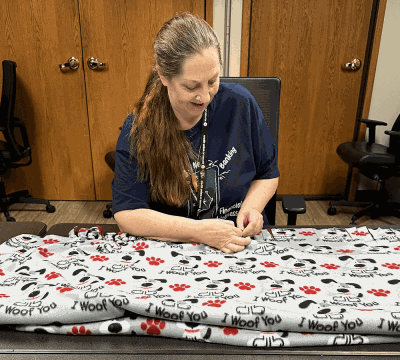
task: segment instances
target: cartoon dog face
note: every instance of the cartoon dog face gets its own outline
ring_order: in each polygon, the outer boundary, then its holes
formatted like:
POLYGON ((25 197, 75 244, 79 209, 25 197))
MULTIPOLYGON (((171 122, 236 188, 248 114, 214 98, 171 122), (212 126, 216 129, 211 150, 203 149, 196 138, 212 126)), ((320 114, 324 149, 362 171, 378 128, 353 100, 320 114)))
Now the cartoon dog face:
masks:
POLYGON ((183 329, 183 333, 182 336, 184 339, 196 341, 205 342, 211 337, 211 333, 212 331, 210 327, 206 325, 190 322, 178 322, 176 323, 178 328, 183 329))
POLYGON ((296 229, 290 228, 286 229, 281 229, 273 230, 273 236, 276 241, 288 241, 293 240, 296 236, 296 229))
POLYGON ((313 316, 316 318, 323 318, 338 319, 342 319, 343 317, 343 313, 345 313, 347 309, 337 306, 333 306, 327 303, 322 302, 318 303, 312 300, 306 300, 301 302, 298 306, 302 309, 306 309, 311 306, 311 308, 313 311, 313 316))
POLYGON ((172 271, 176 271, 191 272, 195 269, 199 267, 200 266, 196 263, 201 260, 201 256, 187 256, 179 253, 175 251, 171 251, 171 255, 177 260, 177 264, 172 267, 171 268, 172 271))
POLYGON ((321 282, 325 284, 329 284, 329 287, 327 293, 331 295, 334 301, 339 302, 360 302, 363 295, 360 291, 361 291, 361 286, 356 283, 340 283, 332 279, 321 279, 321 282))
POLYGON ((314 245, 306 243, 301 243, 298 245, 308 252, 312 253, 321 254, 326 254, 333 253, 332 247, 331 246, 323 245, 317 246, 319 245, 314 245))
POLYGON ((201 283, 201 289, 204 290, 197 295, 199 297, 207 297, 222 296, 225 292, 229 290, 230 289, 224 285, 227 284, 231 282, 231 279, 211 280, 210 278, 206 277, 198 277, 200 278, 195 278, 195 281, 201 283))
POLYGON ((359 244, 354 244, 354 247, 359 248, 360 248, 360 253, 367 254, 384 254, 391 253, 389 246, 381 245, 382 246, 377 246, 361 243, 357 243, 359 244))
POLYGON ((253 257, 245 258, 239 258, 235 256, 229 255, 227 255, 223 257, 226 258, 231 258, 236 259, 234 265, 230 265, 229 268, 230 270, 243 271, 248 271, 255 267, 255 265, 251 263, 257 261, 257 259, 253 257))
POLYGON ((346 262, 344 269, 349 270, 353 273, 359 274, 366 273, 376 272, 379 268, 373 265, 377 262, 375 260, 370 258, 360 259, 356 259, 350 256, 340 256, 338 259, 342 261, 346 262))
POLYGON ((290 255, 285 255, 280 258, 286 262, 284 266, 286 269, 291 271, 295 273, 310 273, 317 268, 315 267, 317 266, 312 266, 317 263, 312 259, 305 259, 295 258, 294 256, 290 255))
POLYGON ((21 236, 17 236, 10 239, 6 241, 6 245, 10 246, 10 247, 26 249, 27 250, 39 247, 38 241, 36 236, 23 235, 21 236))
POLYGON ((113 264, 109 265, 102 266, 99 270, 105 269, 106 271, 114 273, 121 272, 126 270, 135 268, 135 267, 140 260, 136 257, 139 256, 144 256, 146 251, 142 250, 132 252, 128 253, 123 253, 113 258, 113 264))
POLYGON ((266 296, 270 298, 278 298, 290 295, 294 290, 294 288, 290 286, 296 284, 292 279, 276 280, 268 276, 260 276, 256 279, 262 281, 261 285, 263 290, 266 296))
POLYGON ((167 280, 165 279, 152 279, 148 278, 145 276, 136 276, 136 275, 131 277, 134 281, 133 284, 133 288, 130 293, 139 295, 152 296, 158 294, 156 293, 160 291, 164 288, 159 284, 163 284, 167 282, 167 280))

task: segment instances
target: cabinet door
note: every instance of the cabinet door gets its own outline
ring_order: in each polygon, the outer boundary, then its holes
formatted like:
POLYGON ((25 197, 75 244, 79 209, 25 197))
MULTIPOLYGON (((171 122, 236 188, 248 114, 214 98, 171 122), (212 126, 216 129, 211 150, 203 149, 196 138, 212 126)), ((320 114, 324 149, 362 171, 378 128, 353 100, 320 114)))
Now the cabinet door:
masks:
POLYGON ((152 45, 154 38, 164 22, 173 16, 177 12, 190 11, 199 15, 204 18, 205 0, 158 0, 154 1, 142 0, 79 0, 82 31, 82 42, 83 48, 91 143, 96 196, 96 200, 108 200, 112 198, 110 184, 114 174, 107 166, 104 159, 106 153, 115 149, 120 127, 128 114, 132 111, 133 106, 142 94, 153 63, 152 45), (107 64, 103 70, 89 70, 87 64, 87 59, 93 57, 99 61, 107 64))
POLYGON ((77 0, 14 0, 0 2, 0 59, 14 60, 17 64, 17 94, 15 115, 26 121, 33 157, 33 163, 25 168, 13 169, 4 176, 7 192, 28 188, 33 196, 56 200, 94 200, 95 196, 89 134, 86 98, 82 63, 77 70, 60 71, 59 64, 66 63, 71 56, 77 58, 82 62, 82 55, 78 5, 77 0))
POLYGON ((348 167, 336 153, 337 146, 341 143, 352 140, 356 117, 365 54, 373 0, 332 1, 306 0, 283 1, 279 0, 261 0, 253 2, 252 11, 251 36, 249 63, 249 76, 276 76, 282 78, 282 86, 279 131, 279 165, 281 173, 278 194, 300 194, 325 195, 342 193, 345 186, 348 167), (354 59, 361 59, 362 67, 357 71, 344 71, 342 65, 354 59))

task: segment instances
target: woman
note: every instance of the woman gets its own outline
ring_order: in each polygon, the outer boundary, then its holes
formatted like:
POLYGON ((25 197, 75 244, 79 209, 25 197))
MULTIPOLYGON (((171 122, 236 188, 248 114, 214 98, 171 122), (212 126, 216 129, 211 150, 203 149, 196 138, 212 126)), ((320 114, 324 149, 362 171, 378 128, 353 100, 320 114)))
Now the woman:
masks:
POLYGON ((209 245, 226 253, 241 252, 267 221, 263 209, 275 192, 278 184, 279 173, 275 145, 257 103, 248 91, 238 84, 220 83, 221 53, 218 39, 212 28, 202 19, 189 13, 183 13, 166 22, 157 35, 153 46, 155 61, 144 92, 133 112, 126 119, 117 144, 115 173, 112 183, 114 217, 121 231, 148 238, 176 242, 197 242, 209 245))

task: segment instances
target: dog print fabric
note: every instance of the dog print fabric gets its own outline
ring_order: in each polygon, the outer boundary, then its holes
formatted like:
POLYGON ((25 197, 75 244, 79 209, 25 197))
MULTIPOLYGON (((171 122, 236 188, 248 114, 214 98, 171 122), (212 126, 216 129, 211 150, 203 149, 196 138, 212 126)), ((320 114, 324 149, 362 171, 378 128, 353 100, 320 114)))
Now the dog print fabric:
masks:
POLYGON ((369 229, 363 226, 344 229, 278 228, 261 231, 241 253, 227 254, 203 244, 193 243, 171 243, 137 237, 124 233, 103 233, 101 226, 88 229, 73 228, 68 237, 49 235, 42 237, 30 235, 19 235, 0 245, 0 323, 21 331, 76 335, 105 335, 109 334, 168 337, 241 346, 264 347, 317 346, 400 342, 400 232, 395 229, 369 229))

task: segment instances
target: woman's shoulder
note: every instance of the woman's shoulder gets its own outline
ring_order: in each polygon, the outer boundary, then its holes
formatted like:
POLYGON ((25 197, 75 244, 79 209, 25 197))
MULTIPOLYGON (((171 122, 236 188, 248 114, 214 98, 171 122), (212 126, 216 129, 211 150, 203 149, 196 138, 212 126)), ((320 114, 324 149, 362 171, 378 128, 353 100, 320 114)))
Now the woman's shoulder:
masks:
POLYGON ((118 140, 117 145, 117 149, 120 150, 129 151, 130 145, 130 133, 132 128, 134 116, 134 114, 132 111, 125 119, 122 125, 120 134, 118 140))
POLYGON ((231 83, 221 81, 220 83, 220 87, 219 91, 221 92, 221 95, 227 98, 231 98, 233 97, 239 100, 242 100, 253 99, 253 95, 244 86, 237 83, 231 83))

